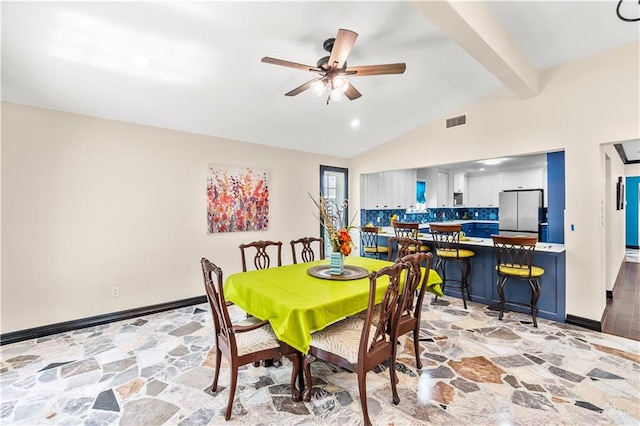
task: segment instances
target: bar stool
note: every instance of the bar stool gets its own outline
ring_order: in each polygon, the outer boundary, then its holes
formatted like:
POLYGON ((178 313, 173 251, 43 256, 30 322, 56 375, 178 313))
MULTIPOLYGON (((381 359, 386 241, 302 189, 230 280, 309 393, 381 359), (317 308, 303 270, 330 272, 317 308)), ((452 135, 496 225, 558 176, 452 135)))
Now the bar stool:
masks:
POLYGON ((430 224, 430 231, 436 247, 436 254, 438 258, 435 267, 442 278, 442 288, 443 292, 447 282, 459 282, 464 308, 467 309, 466 299, 471 300, 468 281, 471 268, 470 258, 476 254, 473 251, 460 248, 459 240, 461 229, 461 224, 430 224), (448 261, 453 261, 461 268, 461 279, 459 280, 446 278, 446 265, 448 261), (467 294, 465 299, 465 289, 467 294))
MULTIPOLYGON (((419 222, 401 222, 393 221, 392 225, 394 229, 395 236, 399 238, 409 238, 414 240, 418 240, 419 228, 419 222)), ((429 247, 421 243, 418 250, 421 252, 426 252, 431 251, 429 247)), ((410 247, 411 253, 415 253, 417 248, 413 246, 410 247)))
POLYGON ((379 227, 370 227, 364 226, 360 228, 361 242, 362 247, 364 255, 374 256, 380 259, 382 255, 387 256, 389 251, 389 246, 380 246, 378 241, 379 233, 379 227))
POLYGON ((531 308, 531 313, 533 320, 533 324, 537 329, 537 304, 540 294, 540 278, 544 273, 544 269, 540 267, 532 265, 537 237, 515 236, 507 236, 493 235, 492 237, 497 257, 497 263, 496 268, 498 276, 497 283, 497 288, 500 299, 500 310, 499 319, 502 320, 505 306, 505 302, 504 286, 510 278, 527 281, 531 289, 531 295, 530 304, 512 301, 509 301, 509 303, 531 308))

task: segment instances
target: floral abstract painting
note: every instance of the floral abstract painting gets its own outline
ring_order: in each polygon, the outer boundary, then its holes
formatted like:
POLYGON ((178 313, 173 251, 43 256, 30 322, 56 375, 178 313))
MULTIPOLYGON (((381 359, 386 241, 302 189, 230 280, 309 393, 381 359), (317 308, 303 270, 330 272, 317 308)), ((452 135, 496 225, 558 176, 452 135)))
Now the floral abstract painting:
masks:
POLYGON ((209 165, 209 171, 207 181, 207 217, 208 233, 255 231, 259 231, 268 229, 269 203, 268 171, 245 168, 233 168, 213 165, 209 165))

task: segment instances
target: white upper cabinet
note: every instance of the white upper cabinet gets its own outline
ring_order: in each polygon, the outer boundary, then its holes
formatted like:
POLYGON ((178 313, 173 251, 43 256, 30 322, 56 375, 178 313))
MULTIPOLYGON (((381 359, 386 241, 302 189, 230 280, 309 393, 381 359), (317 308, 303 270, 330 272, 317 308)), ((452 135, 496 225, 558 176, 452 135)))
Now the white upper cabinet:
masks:
POLYGON ((469 207, 498 207, 499 192, 502 190, 503 180, 503 176, 500 174, 491 174, 493 175, 470 176, 468 179, 468 188, 465 205, 469 207))
POLYGON ((467 178, 465 173, 457 173, 453 175, 453 183, 454 187, 452 192, 457 193, 466 193, 467 182, 467 178))
POLYGON ((465 205, 471 207, 477 207, 481 206, 480 176, 469 176, 468 179, 468 189, 465 195, 465 205))
POLYGON ((416 191, 417 173, 414 168, 413 170, 404 170, 383 172, 363 175, 361 185, 361 194, 363 198, 361 202, 362 207, 366 209, 407 209, 414 208, 416 203, 416 191))
POLYGON ((361 207, 365 209, 375 209, 377 202, 377 178, 373 178, 372 175, 361 175, 361 207))
POLYGON ((417 172, 414 168, 410 170, 403 170, 395 172, 394 171, 393 180, 392 208, 397 209, 413 209, 416 205, 416 194, 417 172))
POLYGON ((504 180, 503 189, 506 190, 529 189, 539 189, 544 188, 544 172, 541 168, 540 170, 533 170, 514 172, 505 172, 503 175, 504 180))
POLYGON ((436 206, 439 207, 446 206, 450 206, 452 203, 450 199, 448 187, 449 181, 448 183, 449 175, 446 173, 437 173, 437 199, 436 206))
POLYGON ((378 208, 385 209, 389 209, 393 208, 392 194, 393 194, 393 171, 388 171, 377 174, 378 183, 378 187, 377 202, 378 208))
POLYGON ((481 200, 484 206, 491 207, 498 207, 499 203, 499 192, 503 190, 503 175, 501 174, 488 175, 488 189, 482 190, 481 188, 481 192, 483 195, 481 200))

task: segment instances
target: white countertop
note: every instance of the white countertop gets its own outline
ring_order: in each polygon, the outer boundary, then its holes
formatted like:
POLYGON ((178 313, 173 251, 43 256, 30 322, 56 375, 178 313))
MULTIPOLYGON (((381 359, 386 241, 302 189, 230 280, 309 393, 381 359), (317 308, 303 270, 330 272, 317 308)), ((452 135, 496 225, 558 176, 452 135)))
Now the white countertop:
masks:
MULTIPOLYGON (((438 221, 421 223, 419 225, 419 229, 428 229, 430 223, 441 224, 463 224, 476 223, 493 224, 497 224, 500 222, 496 220, 479 220, 474 219, 470 220, 453 220, 437 222, 438 221)), ((384 231, 393 234, 394 232, 392 226, 384 226, 380 228, 384 231)))
MULTIPOLYGON (((461 239, 460 243, 464 245, 486 247, 494 247, 493 242, 491 238, 468 237, 464 237, 465 239, 461 239)), ((565 251, 565 246, 562 244, 541 242, 536 244, 536 251, 540 252, 557 253, 561 253, 565 251)), ((392 227, 382 227, 382 231, 378 235, 385 237, 391 237, 395 235, 392 227)), ((426 241, 433 241, 431 235, 427 233, 419 233, 419 239, 426 241)), ((438 222, 441 223, 452 223, 450 222, 438 222)), ((471 221, 462 221, 466 223, 471 221)))

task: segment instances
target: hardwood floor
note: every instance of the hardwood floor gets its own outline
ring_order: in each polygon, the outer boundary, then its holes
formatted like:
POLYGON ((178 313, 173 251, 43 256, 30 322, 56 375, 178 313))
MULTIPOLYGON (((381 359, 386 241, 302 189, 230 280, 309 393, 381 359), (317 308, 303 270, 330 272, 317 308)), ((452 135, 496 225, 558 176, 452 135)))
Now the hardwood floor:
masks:
POLYGON ((602 322, 602 331, 606 333, 624 337, 640 341, 640 262, 627 260, 623 264, 618 274, 613 290, 613 299, 607 300, 607 305, 602 322))

